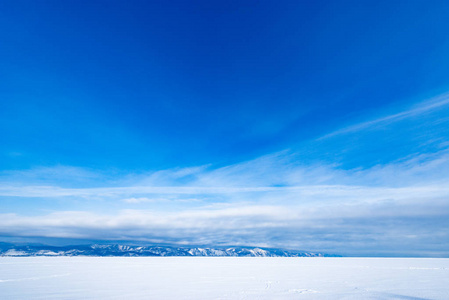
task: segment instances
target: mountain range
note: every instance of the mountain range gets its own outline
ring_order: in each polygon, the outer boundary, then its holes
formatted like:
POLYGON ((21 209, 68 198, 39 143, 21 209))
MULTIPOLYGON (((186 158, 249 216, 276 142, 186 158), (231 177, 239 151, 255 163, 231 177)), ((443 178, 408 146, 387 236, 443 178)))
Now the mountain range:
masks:
POLYGON ((144 257, 153 256, 188 256, 235 257, 315 257, 336 256, 326 254, 282 249, 251 247, 188 247, 166 246, 142 246, 115 244, 96 244, 86 245, 64 246, 32 245, 16 245, 8 243, 0 243, 0 256, 74 256, 140 256, 144 257))

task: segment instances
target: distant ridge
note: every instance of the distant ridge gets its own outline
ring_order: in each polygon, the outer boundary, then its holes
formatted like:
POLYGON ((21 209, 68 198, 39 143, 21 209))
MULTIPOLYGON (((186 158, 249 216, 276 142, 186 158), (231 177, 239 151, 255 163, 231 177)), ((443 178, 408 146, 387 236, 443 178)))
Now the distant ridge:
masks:
POLYGON ((163 256, 198 256, 221 257, 319 257, 336 256, 327 254, 279 249, 273 249, 254 247, 186 247, 154 246, 136 246, 116 244, 111 244, 105 245, 99 244, 72 246, 18 245, 6 243, 0 243, 0 256, 18 257, 29 256, 96 256, 100 257, 107 256, 134 257, 163 256))

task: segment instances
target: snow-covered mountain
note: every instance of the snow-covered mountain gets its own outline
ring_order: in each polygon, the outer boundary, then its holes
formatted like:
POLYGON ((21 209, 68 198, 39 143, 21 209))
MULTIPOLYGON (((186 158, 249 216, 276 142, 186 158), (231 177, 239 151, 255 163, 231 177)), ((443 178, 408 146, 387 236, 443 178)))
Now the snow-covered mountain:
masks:
POLYGON ((99 244, 75 246, 56 246, 34 245, 17 245, 6 243, 0 243, 0 256, 216 256, 253 257, 309 257, 332 256, 319 253, 306 252, 278 249, 268 249, 245 247, 186 247, 164 246, 136 246, 116 244, 110 245, 99 244))

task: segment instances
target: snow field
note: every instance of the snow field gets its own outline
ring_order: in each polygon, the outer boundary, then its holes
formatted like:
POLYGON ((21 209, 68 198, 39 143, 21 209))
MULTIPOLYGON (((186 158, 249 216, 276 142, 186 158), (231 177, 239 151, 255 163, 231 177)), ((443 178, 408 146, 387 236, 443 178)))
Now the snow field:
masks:
POLYGON ((0 299, 7 299, 411 299, 449 299, 449 259, 387 258, 293 258, 289 257, 269 258, 246 257, 43 257, 0 257, 0 299))

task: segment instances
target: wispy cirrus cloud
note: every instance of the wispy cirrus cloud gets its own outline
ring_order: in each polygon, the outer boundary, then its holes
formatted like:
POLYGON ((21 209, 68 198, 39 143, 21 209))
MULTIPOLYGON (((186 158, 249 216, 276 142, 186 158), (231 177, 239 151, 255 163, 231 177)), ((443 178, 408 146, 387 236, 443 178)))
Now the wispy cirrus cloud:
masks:
MULTIPOLYGON (((28 197, 38 200, 99 202, 100 210, 80 211, 63 210, 30 216, 19 213, 1 214, 0 225, 2 235, 112 240, 145 241, 151 243, 166 242, 184 244, 263 245, 349 253, 357 248, 359 252, 381 255, 395 252, 397 247, 407 245, 409 252, 418 255, 443 255, 447 249, 438 244, 438 239, 448 239, 447 233, 441 230, 449 219, 449 174, 445 171, 449 165, 449 156, 446 151, 428 156, 421 155, 408 160, 384 166, 377 166, 367 169, 343 170, 331 165, 304 166, 297 162, 295 154, 284 152, 235 165, 216 169, 200 168, 185 173, 184 186, 179 185, 179 169, 174 170, 175 175, 171 176, 169 170, 165 170, 163 182, 172 177, 172 186, 135 186, 80 188, 45 187, 29 185, 1 186, 0 197, 28 197), (423 245, 434 244, 435 252, 426 252, 423 245), (115 211, 102 212, 101 207, 106 205, 115 207, 115 211), (195 203, 180 208, 174 203, 195 203)), ((160 182, 155 176, 149 175, 152 180, 142 179, 142 174, 136 174, 137 181, 155 185, 160 182)))
MULTIPOLYGON (((431 186, 436 187, 449 178, 447 170, 449 166, 449 151, 441 151, 440 153, 428 155, 421 155, 402 161, 385 165, 379 165, 366 169, 359 169, 343 170, 331 165, 301 165, 295 153, 284 152, 233 165, 215 169, 198 169, 196 173, 189 172, 182 185, 178 183, 180 169, 174 170, 175 175, 171 177, 169 169, 164 171, 165 175, 162 181, 151 174, 147 177, 140 175, 134 175, 138 184, 146 181, 146 185, 110 186, 121 183, 120 179, 115 179, 109 183, 105 182, 109 186, 86 188, 68 188, 57 186, 49 186, 35 185, 25 182, 16 181, 14 185, 4 184, 0 186, 0 196, 25 197, 46 197, 87 196, 94 195, 107 197, 127 195, 146 194, 184 195, 207 194, 239 194, 291 192, 301 194, 334 193, 344 190, 350 191, 361 190, 368 194, 368 190, 384 189, 390 193, 396 188, 400 190, 405 187, 412 186, 417 189, 421 186, 431 186), (160 182, 169 185, 159 186, 160 182)), ((70 177, 70 171, 66 175, 70 177)))
POLYGON ((372 120, 360 123, 343 128, 330 133, 323 136, 318 139, 321 140, 340 135, 360 131, 372 127, 380 125, 387 125, 390 123, 400 121, 409 118, 414 117, 437 110, 443 107, 449 106, 449 94, 444 94, 420 103, 406 110, 395 113, 372 120))
MULTIPOLYGON (((96 171, 64 166, 17 171, 0 172, 0 200, 9 202, 9 211, 0 212, 0 234, 7 236, 76 238, 83 239, 145 241, 153 243, 248 245, 278 246, 320 251, 360 254, 383 254, 401 252, 418 255, 449 255, 449 250, 441 242, 449 239, 448 233, 442 229, 448 226, 449 212, 449 152, 444 146, 437 151, 410 153, 405 157, 383 163, 346 168, 337 162, 303 160, 303 152, 291 149, 223 167, 208 165, 136 173, 96 171), (22 203, 39 206, 40 212, 32 212, 22 203), (429 244, 434 252, 428 252, 429 244)), ((446 96, 406 111, 356 125, 341 132, 343 137, 379 125, 388 127, 424 114, 444 109, 439 118, 431 120, 430 125, 439 124, 438 132, 445 123, 446 109, 449 100, 446 96)), ((362 156, 373 149, 366 148, 356 154, 362 156)), ((391 147, 387 139, 382 139, 384 148, 391 147)), ((447 139, 441 134, 439 142, 442 146, 447 139)), ((418 120, 421 125, 430 117, 418 120)))

